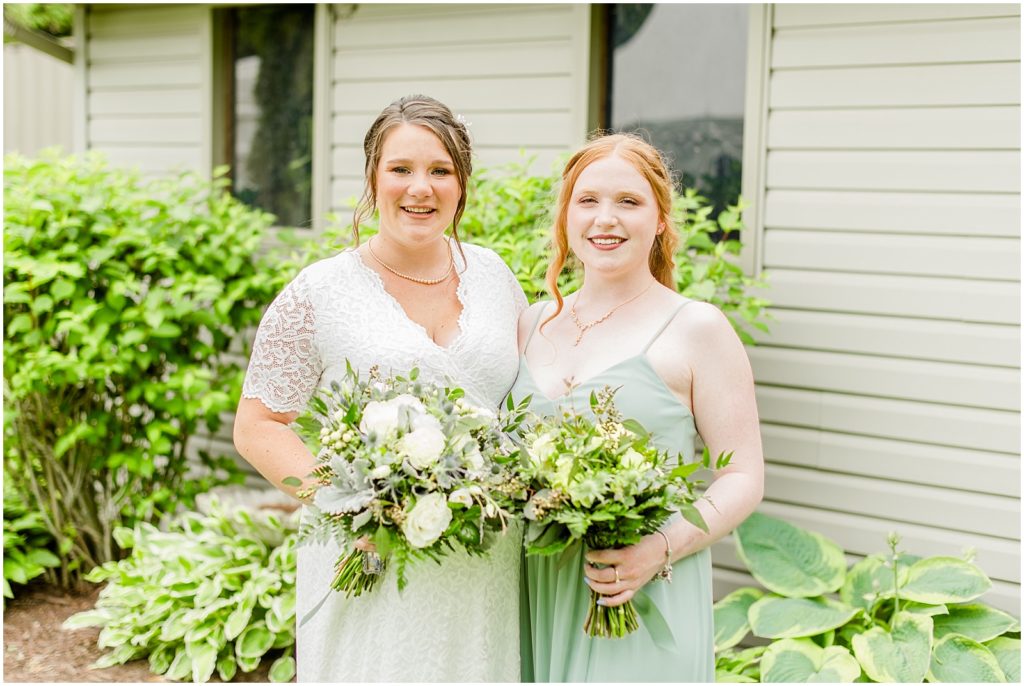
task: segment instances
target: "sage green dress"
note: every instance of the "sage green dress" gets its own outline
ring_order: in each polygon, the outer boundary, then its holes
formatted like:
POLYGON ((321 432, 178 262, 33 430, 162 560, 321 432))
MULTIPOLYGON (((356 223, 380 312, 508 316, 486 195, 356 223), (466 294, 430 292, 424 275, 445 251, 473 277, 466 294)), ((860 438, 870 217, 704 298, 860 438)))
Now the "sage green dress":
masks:
MULTIPOLYGON (((523 681, 550 682, 711 682, 715 681, 712 581, 710 552, 706 549, 675 562, 671 584, 655 579, 641 589, 659 610, 671 630, 674 646, 659 647, 641 617, 641 628, 622 639, 591 638, 582 629, 588 608, 589 590, 583 580, 583 549, 578 547, 576 554, 559 568, 560 556, 527 556, 523 584, 521 653, 523 681)), ((535 384, 525 358, 521 356, 518 377, 510 392, 516 401, 532 393, 531 410, 543 414, 553 414, 558 406, 568 405, 589 410, 589 393, 604 386, 621 387, 615 396, 616 406, 625 417, 638 420, 652 434, 657 447, 679 454, 687 461, 693 460, 696 431, 692 414, 670 391, 648 362, 647 349, 688 301, 672 312, 643 349, 574 388, 571 393, 554 400, 546 398, 535 384)))

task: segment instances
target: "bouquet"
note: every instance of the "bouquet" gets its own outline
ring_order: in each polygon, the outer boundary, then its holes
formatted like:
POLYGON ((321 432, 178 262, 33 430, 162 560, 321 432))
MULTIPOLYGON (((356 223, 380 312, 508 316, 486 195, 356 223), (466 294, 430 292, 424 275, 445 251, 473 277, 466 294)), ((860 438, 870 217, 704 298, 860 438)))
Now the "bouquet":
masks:
MULTIPOLYGON (((423 558, 437 561, 457 545, 472 554, 482 554, 508 525, 510 504, 518 497, 525 499, 525 489, 506 465, 514 458, 494 412, 467 403, 462 390, 417 381, 418 371, 414 368, 408 376, 383 377, 376 366, 370 368, 368 381, 362 381, 349 364, 345 377, 311 399, 311 413, 301 420, 307 436, 319 444, 313 476, 316 483, 296 493, 301 498, 311 498, 314 517, 299 528, 299 540, 339 540, 347 547, 338 560, 331 588, 355 597, 375 586, 387 567, 393 566, 399 590, 406 586, 406 565, 423 558), (363 535, 373 541, 378 553, 367 553, 351 547, 363 535)), ((298 478, 288 477, 286 484, 302 485, 298 478)))
MULTIPOLYGON (((533 418, 526 422, 520 454, 520 477, 528 486, 529 498, 522 511, 527 523, 524 543, 527 554, 540 555, 564 554, 579 541, 593 550, 630 546, 658 529, 675 510, 706 533, 708 527, 695 504, 698 497, 694 488, 704 483, 688 478, 701 467, 710 467, 710 456, 706 448, 700 461, 671 467, 669 452, 657 450, 640 422, 622 417, 613 404, 615 390, 607 387, 589 396, 593 419, 568 409, 559 416, 533 418)), ((600 595, 593 591, 584 630, 589 636, 623 637, 639 628, 638 613, 632 601, 614 608, 597 604, 600 595)), ((720 455, 715 468, 724 467, 732 453, 720 455)))

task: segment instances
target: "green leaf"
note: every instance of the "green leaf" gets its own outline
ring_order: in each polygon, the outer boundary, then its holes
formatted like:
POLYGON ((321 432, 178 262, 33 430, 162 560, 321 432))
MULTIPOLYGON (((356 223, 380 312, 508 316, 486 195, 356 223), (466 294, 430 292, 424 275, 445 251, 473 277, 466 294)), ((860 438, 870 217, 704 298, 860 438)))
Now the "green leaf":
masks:
POLYGON ((932 620, 929 616, 899 612, 893 619, 891 633, 877 627, 853 636, 852 643, 854 654, 866 674, 873 680, 879 682, 922 682, 928 670, 932 638, 932 620))
POLYGON ((751 605, 764 595, 760 590, 753 588, 740 588, 729 594, 714 604, 715 651, 719 652, 737 644, 749 633, 748 611, 751 605))
POLYGON ((149 659, 150 671, 155 674, 162 675, 168 670, 174 657, 175 649, 172 644, 162 644, 150 654, 149 659))
POLYGON ((768 589, 778 594, 793 597, 810 597, 836 591, 844 583, 846 564, 841 547, 821 535, 806 531, 781 520, 754 512, 737 528, 735 535, 737 552, 755 578, 768 589))
POLYGON ((62 624, 62 628, 70 630, 91 627, 103 627, 110 619, 109 615, 107 611, 94 609, 77 613, 67 618, 62 624))
POLYGON ((167 679, 177 681, 184 680, 186 677, 191 675, 192 669, 191 662, 184 645, 178 647, 169 667, 163 676, 167 679))
POLYGON ((954 605, 949 607, 948 615, 934 617, 934 638, 939 638, 951 633, 961 634, 979 642, 985 642, 991 640, 1018 625, 1017 620, 1009 614, 983 604, 954 605))
POLYGON ((785 639, 772 643, 761 658, 761 683, 807 683, 811 682, 840 683, 851 683, 861 675, 861 668, 854 656, 845 647, 833 646, 823 649, 809 639, 785 639))
POLYGON ((976 598, 991 588, 991 581, 978 567, 959 558, 949 557, 930 557, 917 562, 900 574, 901 586, 899 592, 900 598, 923 603, 938 604, 967 602, 976 598))
POLYGON ((193 682, 203 683, 208 682, 216 666, 218 649, 206 641, 201 641, 196 643, 190 643, 186 644, 186 649, 189 655, 191 662, 191 670, 193 682))
POLYGON ((234 677, 237 671, 237 663, 233 654, 229 652, 222 657, 217 662, 217 671, 221 680, 225 682, 231 681, 234 677))
POLYGON ((827 598, 786 598, 773 595, 764 597, 752 604, 748 611, 748 618, 754 635, 764 638, 795 638, 812 636, 844 625, 862 611, 858 609, 827 598))
POLYGON ((236 655, 239 659, 246 658, 259 658, 269 650, 273 644, 274 636, 265 626, 263 622, 259 621, 246 628, 238 638, 235 645, 236 655))
POLYGON ((229 640, 233 640, 240 635, 249 623, 255 603, 255 595, 250 595, 240 599, 239 603, 229 616, 225 622, 224 629, 225 637, 229 640))
POLYGON ((955 683, 974 682, 1006 682, 1006 678, 995 655, 984 645, 965 636, 957 634, 948 634, 935 643, 928 672, 928 680, 955 683))
POLYGON ((298 487, 302 486, 302 481, 297 477, 293 476, 289 476, 282 479, 282 484, 287 486, 294 487, 298 487))
POLYGON ((269 672, 269 677, 271 682, 289 682, 294 677, 296 670, 296 665, 294 657, 286 655, 279 658, 272 663, 269 672))
POLYGON ((894 580, 892 570, 885 567, 885 558, 880 555, 870 555, 854 565, 848 571, 844 582, 839 592, 841 599, 847 604, 869 611, 881 595, 892 591, 894 580))
POLYGON ((1005 637, 999 637, 985 643, 985 645, 996 658, 1008 683, 1019 683, 1021 679, 1020 669, 1021 657, 1021 643, 1020 639, 1005 637))
POLYGON ((254 671, 259 665, 263 657, 255 657, 251 658, 237 657, 237 666, 244 673, 248 673, 254 671))

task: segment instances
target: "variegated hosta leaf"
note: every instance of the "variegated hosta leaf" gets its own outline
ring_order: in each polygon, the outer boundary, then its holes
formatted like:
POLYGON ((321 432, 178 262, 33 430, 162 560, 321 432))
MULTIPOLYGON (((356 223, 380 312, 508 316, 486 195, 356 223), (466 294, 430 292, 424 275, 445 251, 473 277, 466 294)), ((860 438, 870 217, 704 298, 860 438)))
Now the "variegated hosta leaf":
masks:
POLYGON ((976 566, 961 559, 952 557, 931 557, 919 561, 900 573, 900 598, 917 602, 935 604, 967 602, 980 596, 992 586, 987 576, 976 566))
POLYGON ((876 600, 883 594, 891 592, 894 584, 894 577, 891 569, 885 566, 885 558, 880 555, 870 555, 859 562, 849 569, 839 593, 842 600, 849 605, 869 611, 876 600))
POLYGON ((930 681, 959 683, 972 682, 992 682, 1001 683, 1006 682, 1006 678, 994 654, 984 645, 965 636, 957 634, 948 634, 936 642, 933 649, 928 677, 930 681))
POLYGON ((735 645, 740 642, 750 629, 747 614, 749 607, 757 600, 763 597, 763 593, 757 589, 748 587, 737 589, 720 600, 714 606, 715 651, 719 652, 735 645))
POLYGON ((844 625, 862 611, 858 609, 827 598, 783 598, 775 595, 762 598, 754 603, 748 611, 748 618, 754 635, 764 638, 795 638, 812 636, 844 625))
POLYGON ((737 552, 755 578, 768 589, 778 594, 793 597, 812 597, 835 591, 842 586, 846 572, 846 562, 841 548, 833 542, 818 534, 806 531, 781 520, 754 512, 735 531, 737 552))
POLYGON ((901 602, 899 606, 900 610, 915 614, 920 614, 930 616, 945 615, 949 614, 949 610, 947 606, 943 604, 936 604, 938 605, 910 602, 901 602))
POLYGON ((718 683, 758 683, 758 681, 743 674, 732 672, 728 670, 716 669, 715 676, 715 681, 718 683))
POLYGON ((955 633, 963 635, 979 642, 984 642, 992 639, 1018 626, 1017 620, 1009 614, 983 604, 954 605, 949 608, 949 615, 934 618, 934 634, 936 638, 940 638, 948 634, 955 633))
POLYGON ((875 682, 921 682, 928 671, 931 650, 933 622, 930 616, 900 612, 894 616, 891 631, 876 627, 853 637, 852 642, 854 654, 866 674, 875 682))
POLYGON ((995 656, 1005 676, 1008 683, 1019 683, 1021 679, 1020 671, 1021 655, 1021 643, 1020 639, 1005 637, 998 637, 984 644, 995 656))
POLYGON ((845 647, 833 646, 824 649, 815 644, 811 639, 803 639, 786 639, 772 643, 765 652, 761 661, 761 683, 787 683, 851 683, 861 675, 860 664, 845 647))

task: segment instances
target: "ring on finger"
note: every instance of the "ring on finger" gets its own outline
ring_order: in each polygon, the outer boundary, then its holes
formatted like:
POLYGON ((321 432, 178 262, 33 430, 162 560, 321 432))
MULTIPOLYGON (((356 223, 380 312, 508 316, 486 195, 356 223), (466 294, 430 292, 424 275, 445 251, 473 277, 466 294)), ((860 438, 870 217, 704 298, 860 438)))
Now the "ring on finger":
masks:
POLYGON ((620 575, 618 570, 617 567, 613 566, 612 568, 614 572, 615 576, 615 583, 618 584, 621 582, 620 575))

